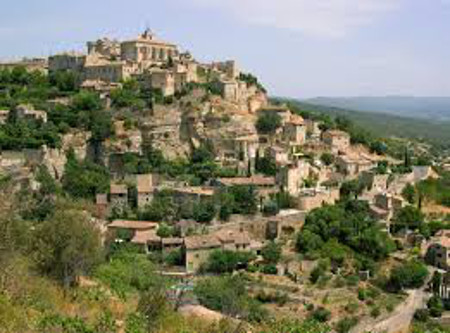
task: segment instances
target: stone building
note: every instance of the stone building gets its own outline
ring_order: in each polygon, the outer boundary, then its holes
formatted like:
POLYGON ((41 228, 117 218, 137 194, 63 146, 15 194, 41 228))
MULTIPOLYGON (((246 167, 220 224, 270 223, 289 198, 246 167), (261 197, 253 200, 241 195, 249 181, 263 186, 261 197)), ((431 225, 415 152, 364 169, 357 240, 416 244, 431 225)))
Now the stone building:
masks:
POLYGON ((70 53, 64 53, 50 56, 48 62, 49 72, 64 71, 72 71, 82 73, 86 62, 86 55, 80 53, 72 52, 70 53))
POLYGON ((141 209, 148 205, 152 202, 154 195, 155 184, 155 180, 154 175, 150 174, 145 174, 136 176, 137 190, 137 205, 139 209, 141 209))
POLYGON ((125 209, 128 205, 128 190, 126 185, 122 184, 111 184, 110 187, 110 202, 113 209, 121 210, 125 209))
POLYGON ((222 229, 212 234, 185 237, 186 270, 189 274, 198 271, 199 268, 208 261, 209 256, 215 251, 220 250, 252 252, 250 235, 246 231, 238 230, 222 229))
POLYGON ((137 71, 137 65, 131 62, 127 61, 112 61, 99 57, 95 55, 87 56, 87 60, 83 68, 83 80, 98 80, 103 81, 107 83, 115 82, 119 82, 130 78, 133 73, 134 75, 137 71))
POLYGON ((322 134, 322 140, 328 145, 329 145, 334 152, 342 151, 346 151, 350 146, 350 135, 347 133, 343 131, 335 130, 328 130, 322 134))
POLYGON ((283 128, 284 132, 284 138, 292 145, 303 145, 306 140, 306 132, 307 132, 306 128, 305 123, 302 117, 297 115, 292 115, 283 128))
POLYGON ((121 51, 120 42, 106 38, 103 38, 96 41, 87 42, 87 49, 89 55, 99 55, 107 59, 116 60, 120 59, 121 51))
POLYGON ((45 111, 39 110, 35 110, 33 106, 34 105, 26 104, 22 104, 16 107, 17 117, 23 119, 39 120, 46 124, 47 121, 47 112, 45 111))
POLYGON ((29 72, 38 71, 43 73, 47 73, 48 69, 48 60, 44 58, 24 58, 18 61, 0 62, 0 70, 7 69, 7 70, 11 70, 17 67, 21 67, 26 69, 29 72))
POLYGON ((448 270, 450 267, 450 232, 447 230, 441 230, 432 238, 429 246, 426 252, 426 257, 427 263, 431 264, 436 267, 441 269, 448 270))
POLYGON ((328 189, 324 188, 317 188, 315 189, 304 189, 300 194, 297 201, 298 209, 309 212, 314 209, 319 208, 326 204, 331 205, 335 204, 335 202, 339 200, 340 196, 339 189, 337 188, 332 188, 328 189))
POLYGON ((349 177, 355 177, 364 171, 368 171, 375 167, 376 163, 371 159, 365 157, 361 155, 354 156, 350 155, 338 155, 335 161, 336 166, 339 171, 349 177))
POLYGON ((281 187, 285 191, 294 197, 299 195, 304 185, 304 180, 307 179, 310 173, 310 164, 306 160, 300 159, 285 166, 280 169, 277 175, 277 182, 281 187))
POLYGON ((170 188, 173 194, 173 198, 175 203, 179 205, 189 202, 193 203, 197 203, 201 201, 211 200, 214 196, 215 192, 214 188, 197 186, 189 186, 185 187, 180 187, 170 188))
POLYGON ((116 220, 107 225, 110 240, 117 240, 120 231, 127 231, 119 236, 127 236, 127 239, 121 239, 127 241, 131 241, 138 233, 143 232, 156 232, 157 228, 158 228, 158 224, 154 222, 144 221, 116 220))
POLYGON ((318 121, 315 121, 311 119, 306 119, 304 120, 305 124, 308 138, 309 137, 315 139, 319 139, 321 135, 320 124, 318 121))
POLYGON ((160 89, 164 97, 171 96, 175 94, 176 87, 175 82, 175 75, 172 71, 164 69, 152 69, 146 77, 148 78, 148 84, 151 88, 156 89, 160 89))
POLYGON ((144 68, 147 68, 154 64, 162 64, 172 59, 178 58, 179 54, 177 46, 173 44, 165 42, 157 38, 150 30, 146 30, 143 34, 139 35, 136 39, 125 41, 121 43, 121 56, 122 60, 127 60, 142 64, 144 68))

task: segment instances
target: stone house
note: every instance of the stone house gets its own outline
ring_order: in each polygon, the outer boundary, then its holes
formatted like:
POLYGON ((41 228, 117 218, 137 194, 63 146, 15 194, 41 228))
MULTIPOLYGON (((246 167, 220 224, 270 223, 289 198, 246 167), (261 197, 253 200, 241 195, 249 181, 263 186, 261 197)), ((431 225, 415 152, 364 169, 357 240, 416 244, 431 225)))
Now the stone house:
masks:
POLYGON ((23 119, 39 120, 46 124, 47 121, 47 111, 35 110, 32 104, 22 104, 16 107, 17 117, 23 119))
POLYGON ((138 235, 143 236, 139 233, 154 232, 156 233, 158 227, 158 223, 146 221, 138 221, 120 220, 116 220, 107 225, 107 228, 110 240, 116 240, 120 236, 123 241, 131 241, 138 235), (118 234, 122 231, 126 231, 123 234, 118 234), (127 239, 123 239, 124 236, 127 239))
POLYGON ((279 165, 284 165, 288 164, 290 160, 289 157, 289 149, 286 149, 280 146, 272 145, 271 146, 267 148, 266 153, 265 155, 270 157, 279 165))
POLYGON ((173 198, 174 202, 180 205, 187 202, 196 203, 203 201, 212 199, 215 193, 215 189, 210 187, 201 187, 189 186, 187 187, 178 187, 169 189, 173 192, 173 198))
POLYGON ((175 95, 175 74, 171 71, 163 69, 152 69, 149 75, 149 83, 152 89, 160 89, 164 97, 175 95))
POLYGON ((350 135, 347 133, 343 131, 337 130, 328 130, 322 134, 322 138, 323 142, 330 146, 333 152, 344 151, 346 151, 350 146, 350 135))
POLYGON ((432 238, 431 243, 428 247, 426 253, 425 257, 428 263, 438 268, 448 270, 450 267, 450 232, 447 230, 442 230, 437 233, 435 237, 432 238))
POLYGON ((297 205, 298 209, 304 211, 308 212, 314 209, 319 208, 326 204, 331 205, 335 204, 340 198, 340 193, 338 188, 317 188, 313 189, 304 189, 300 194, 297 200, 297 205))
POLYGON ((306 128, 307 136, 314 139, 319 139, 321 135, 320 124, 320 123, 311 119, 305 119, 304 121, 306 128))
POLYGON ((286 106, 266 106, 258 111, 259 113, 272 114, 277 114, 281 119, 282 126, 284 127, 286 123, 290 121, 292 114, 291 110, 286 106))
POLYGON ((186 256, 186 271, 189 273, 196 272, 201 266, 207 262, 211 253, 217 250, 239 251, 252 252, 250 237, 246 231, 240 230, 235 230, 223 229, 225 230, 220 230, 212 234, 191 236, 185 237, 184 244, 186 256))
POLYGON ((295 196, 299 195, 304 184, 304 180, 309 177, 310 171, 310 165, 305 159, 300 159, 287 165, 282 167, 279 171, 277 175, 277 182, 281 187, 285 191, 291 195, 295 196))
POLYGON ((234 186, 252 186, 256 189, 258 197, 262 200, 269 197, 272 194, 277 192, 276 181, 275 177, 268 177, 260 175, 254 175, 250 177, 219 178, 213 182, 220 187, 226 188, 234 186))
POLYGON ((369 190, 375 192, 375 193, 379 192, 383 192, 387 191, 388 187, 388 184, 389 174, 378 174, 374 171, 365 171, 361 173, 361 179, 362 181, 369 190))
POLYGON ((114 82, 114 83, 123 81, 130 78, 133 73, 134 75, 137 71, 137 65, 131 62, 116 60, 118 61, 112 61, 93 55, 88 56, 83 69, 83 80, 99 80, 108 83, 114 82))
POLYGON ((338 155, 335 161, 338 170, 342 173, 349 177, 354 177, 365 171, 367 171, 375 167, 376 163, 370 159, 368 159, 361 155, 356 156, 346 155, 338 155))
POLYGON ((110 201, 112 208, 119 209, 117 210, 122 210, 128 207, 128 190, 126 185, 122 184, 116 184, 112 183, 110 186, 110 201))
POLYGON ((404 199, 400 196, 392 194, 388 192, 382 192, 384 193, 379 193, 375 195, 373 202, 370 206, 371 214, 376 218, 388 222, 394 217, 397 211, 404 207, 405 207, 406 203, 404 199))
POLYGON ((136 176, 137 194, 137 205, 139 209, 141 209, 148 205, 152 202, 154 196, 155 180, 154 175, 150 174, 145 174, 136 176))
POLYGON ((306 140, 306 127, 304 121, 302 117, 297 115, 292 115, 289 120, 285 125, 283 129, 284 131, 284 137, 290 144, 299 145, 303 145, 306 140))

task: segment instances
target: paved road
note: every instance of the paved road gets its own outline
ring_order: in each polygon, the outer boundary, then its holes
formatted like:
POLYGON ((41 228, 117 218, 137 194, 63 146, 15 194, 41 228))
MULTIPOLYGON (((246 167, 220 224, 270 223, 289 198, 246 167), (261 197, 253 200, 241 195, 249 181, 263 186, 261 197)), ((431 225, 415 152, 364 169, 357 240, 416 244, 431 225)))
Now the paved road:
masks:
POLYGON ((430 295, 422 289, 419 290, 413 290, 409 292, 409 295, 405 302, 398 306, 388 318, 384 318, 377 322, 373 323, 362 323, 353 329, 352 333, 370 332, 375 333, 395 333, 407 331, 410 325, 416 310, 424 307, 430 295))

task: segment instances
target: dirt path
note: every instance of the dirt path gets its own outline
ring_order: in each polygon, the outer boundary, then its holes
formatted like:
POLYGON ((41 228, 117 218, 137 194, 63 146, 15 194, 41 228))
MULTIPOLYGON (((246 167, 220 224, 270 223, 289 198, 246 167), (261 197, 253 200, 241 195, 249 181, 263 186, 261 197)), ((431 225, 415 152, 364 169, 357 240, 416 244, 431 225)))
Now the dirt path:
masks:
POLYGON ((411 324, 415 311, 424 307, 429 296, 423 289, 418 290, 413 290, 409 292, 409 295, 405 302, 398 306, 390 316, 375 322, 363 322, 352 329, 351 333, 360 333, 364 332, 381 333, 385 332, 390 333, 406 332, 411 324))

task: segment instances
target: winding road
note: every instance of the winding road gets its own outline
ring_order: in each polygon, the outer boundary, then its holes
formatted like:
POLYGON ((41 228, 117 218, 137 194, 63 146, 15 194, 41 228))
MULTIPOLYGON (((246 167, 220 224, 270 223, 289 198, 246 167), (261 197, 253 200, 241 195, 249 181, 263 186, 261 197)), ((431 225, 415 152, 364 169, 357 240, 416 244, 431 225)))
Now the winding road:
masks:
POLYGON ((378 333, 392 333, 407 332, 413 318, 415 311, 424 307, 429 297, 429 293, 425 292, 424 289, 410 290, 409 295, 405 302, 398 306, 390 316, 375 322, 362 322, 351 330, 351 333, 361 333, 365 332, 378 333))

